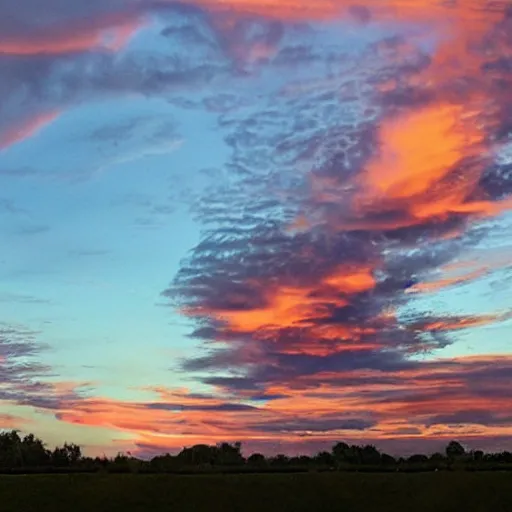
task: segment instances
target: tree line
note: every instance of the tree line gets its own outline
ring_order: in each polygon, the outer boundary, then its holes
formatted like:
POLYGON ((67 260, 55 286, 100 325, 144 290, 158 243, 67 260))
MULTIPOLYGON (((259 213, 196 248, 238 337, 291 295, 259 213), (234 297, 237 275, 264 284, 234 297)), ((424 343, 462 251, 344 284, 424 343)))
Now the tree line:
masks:
POLYGON ((126 453, 120 453, 114 457, 85 457, 79 445, 66 443, 51 450, 47 449, 43 441, 33 434, 22 436, 16 430, 0 432, 0 471, 6 473, 51 472, 129 472, 152 473, 166 472, 177 473, 218 471, 223 472, 286 472, 319 471, 400 471, 467 470, 495 470, 512 469, 512 453, 507 451, 496 453, 486 453, 480 450, 467 450, 457 441, 449 442, 444 451, 427 455, 419 453, 408 457, 395 457, 381 452, 373 445, 351 445, 338 441, 330 451, 322 451, 312 456, 300 455, 291 457, 281 454, 266 456, 260 453, 254 453, 247 457, 243 456, 241 443, 221 443, 214 445, 201 444, 184 448, 176 455, 166 454, 156 456, 149 460, 143 460, 126 453))

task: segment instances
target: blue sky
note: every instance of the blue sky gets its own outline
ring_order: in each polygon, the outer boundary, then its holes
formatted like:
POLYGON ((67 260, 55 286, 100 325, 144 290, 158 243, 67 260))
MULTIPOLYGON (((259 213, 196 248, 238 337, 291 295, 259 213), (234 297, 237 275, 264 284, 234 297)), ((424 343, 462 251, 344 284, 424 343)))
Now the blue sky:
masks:
MULTIPOLYGON (((191 343, 183 343, 185 321, 159 305, 159 292, 178 269, 180 261, 199 240, 199 227, 188 212, 185 195, 204 187, 201 170, 215 163, 222 165, 224 155, 220 137, 213 132, 211 115, 184 115, 163 101, 121 101, 86 105, 73 109, 34 137, 5 152, 2 157, 6 165, 28 166, 38 161, 38 175, 19 179, 3 178, 4 197, 15 205, 18 211, 5 214, 3 234, 5 250, 2 266, 2 292, 5 298, 3 310, 7 321, 22 324, 41 332, 40 340, 52 346, 51 362, 71 378, 92 378, 82 366, 108 362, 134 369, 141 362, 141 346, 151 347, 147 354, 145 379, 155 371, 168 369, 151 367, 165 351, 180 353, 191 343), (168 129, 157 143, 138 140, 144 126, 168 129), (113 131, 114 137, 89 140, 90 134, 103 128, 113 131), (136 134, 117 137, 116 128, 135 124, 136 134), (180 125, 180 138, 174 133, 174 125, 180 125), (80 358, 76 357, 76 347, 80 347, 80 358), (193 147, 201 143, 201 153, 193 147)), ((172 384, 172 377, 167 371, 161 383, 172 384)))

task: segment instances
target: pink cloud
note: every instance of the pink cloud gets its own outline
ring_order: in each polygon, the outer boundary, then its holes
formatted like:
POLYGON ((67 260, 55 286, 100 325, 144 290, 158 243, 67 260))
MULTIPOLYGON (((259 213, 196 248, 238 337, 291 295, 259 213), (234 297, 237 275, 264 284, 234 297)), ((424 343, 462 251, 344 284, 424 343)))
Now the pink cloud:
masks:
POLYGON ((61 113, 58 111, 51 111, 49 112, 42 113, 22 122, 15 123, 2 132, 0 132, 0 151, 4 150, 23 141, 36 135, 59 117, 61 113))

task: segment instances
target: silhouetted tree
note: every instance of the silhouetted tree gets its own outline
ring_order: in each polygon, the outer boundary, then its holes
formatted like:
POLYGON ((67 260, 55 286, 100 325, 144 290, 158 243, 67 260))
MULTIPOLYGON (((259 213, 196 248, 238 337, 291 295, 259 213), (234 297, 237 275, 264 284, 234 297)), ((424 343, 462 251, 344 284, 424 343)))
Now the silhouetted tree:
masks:
POLYGON ((338 464, 348 462, 348 456, 350 449, 349 445, 343 442, 338 442, 333 446, 332 450, 332 454, 335 460, 338 464))
POLYGON ((189 448, 184 448, 177 456, 180 462, 181 462, 185 465, 195 465, 214 464, 217 456, 217 447, 213 446, 209 446, 204 444, 199 444, 193 446, 189 448))
POLYGON ((476 450, 476 451, 471 452, 471 456, 474 461, 479 463, 483 461, 484 459, 484 452, 480 450, 476 450))
POLYGON ((270 465, 274 466, 275 467, 285 467, 289 465, 289 459, 286 455, 282 454, 278 454, 270 459, 270 465))
POLYGON ((374 445, 364 445, 360 450, 360 458, 362 463, 371 465, 380 463, 381 457, 380 453, 374 445))
POLYGON ((171 471, 175 470, 179 468, 180 464, 178 457, 172 455, 167 453, 167 454, 156 456, 151 459, 149 463, 149 468, 154 471, 163 472, 171 471))
POLYGON ((412 464, 424 464, 428 462, 429 460, 428 456, 427 456, 423 454, 414 454, 408 458, 408 462, 412 464))
POLYGON ((297 457, 297 465, 304 466, 309 466, 312 462, 312 461, 311 457, 305 455, 301 455, 297 457))
POLYGON ((189 448, 184 448, 177 456, 178 461, 185 465, 190 465, 194 466, 201 465, 212 465, 226 466, 241 465, 245 463, 245 459, 241 453, 241 443, 238 442, 233 444, 223 443, 213 446, 202 444, 195 445, 189 448))
POLYGON ((21 443, 23 464, 24 466, 35 467, 40 467, 48 465, 51 459, 50 452, 46 450, 43 442, 32 434, 28 434, 23 439, 21 443))
POLYGON ((464 448, 459 442, 455 441, 450 441, 445 450, 446 454, 447 457, 451 460, 453 460, 462 456, 466 453, 464 448))
POLYGON ((23 461, 22 446, 22 441, 17 430, 10 430, 12 431, 0 433, 0 466, 13 468, 22 466, 23 461))
POLYGON ((386 453, 382 453, 384 454, 381 454, 381 464, 385 466, 392 466, 396 465, 397 462, 395 458, 390 455, 386 453))
POLYGON ((68 467, 76 464, 81 458, 81 450, 79 446, 75 444, 70 444, 66 443, 61 447, 56 447, 51 455, 51 463, 57 467, 68 467))
POLYGON ((499 453, 499 460, 500 462, 509 464, 512 463, 512 453, 507 451, 506 451, 499 453))
POLYGON ((314 459, 317 464, 328 466, 332 466, 334 464, 335 460, 332 454, 328 452, 324 451, 322 451, 317 454, 314 459))
POLYGON ((129 472, 134 473, 138 471, 141 467, 141 461, 131 456, 130 454, 118 453, 112 462, 113 470, 120 473, 127 473, 129 472))
POLYGON ((347 447, 344 451, 343 462, 354 465, 362 463, 362 455, 361 448, 355 445, 352 445, 347 447))
POLYGON ((247 462, 249 464, 256 467, 260 467, 265 466, 267 462, 265 456, 260 453, 254 453, 248 457, 247 462))
MULTIPOLYGON (((142 461, 129 454, 120 453, 113 458, 99 457, 83 457, 79 445, 66 443, 62 446, 58 446, 52 451, 46 449, 43 441, 32 434, 27 434, 22 438, 16 430, 0 432, 0 470, 16 471, 34 468, 39 471, 54 467, 66 470, 128 472, 151 471, 163 472, 188 471, 193 467, 214 471, 218 468, 243 466, 246 462, 241 452, 241 443, 220 443, 216 445, 199 444, 184 449, 176 456, 168 454, 156 456, 150 461, 142 461)), ((271 467, 278 471, 286 471, 337 466, 339 469, 362 466, 373 469, 380 466, 388 470, 394 467, 398 470, 427 469, 466 468, 473 467, 480 470, 512 467, 512 454, 509 450, 496 453, 487 453, 477 450, 466 453, 464 448, 458 441, 451 441, 446 447, 446 455, 435 453, 429 456, 420 453, 410 456, 407 460, 402 457, 396 459, 388 454, 382 453, 373 445, 351 445, 341 442, 335 443, 330 452, 322 451, 312 457, 301 455, 291 457, 281 454, 268 458, 258 453, 253 454, 246 460, 250 467, 255 468, 271 467)))
POLYGON ((232 445, 228 443, 222 443, 217 446, 217 452, 215 462, 220 465, 230 466, 233 465, 241 465, 245 463, 245 460, 241 453, 241 443, 237 442, 232 445))

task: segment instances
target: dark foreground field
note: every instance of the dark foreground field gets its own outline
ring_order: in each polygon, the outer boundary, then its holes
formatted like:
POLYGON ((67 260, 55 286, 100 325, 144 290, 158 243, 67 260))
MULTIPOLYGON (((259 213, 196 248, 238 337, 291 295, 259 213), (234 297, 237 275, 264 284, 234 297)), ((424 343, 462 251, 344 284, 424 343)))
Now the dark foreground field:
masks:
POLYGON ((128 511, 153 512, 168 511, 215 512, 219 511, 262 512, 356 512, 360 511, 395 512, 409 511, 420 512, 512 512, 512 472, 475 473, 453 472, 439 472, 416 474, 373 474, 341 473, 252 475, 215 475, 193 476, 153 475, 70 475, 16 476, 0 476, 0 512, 70 512, 128 511))

